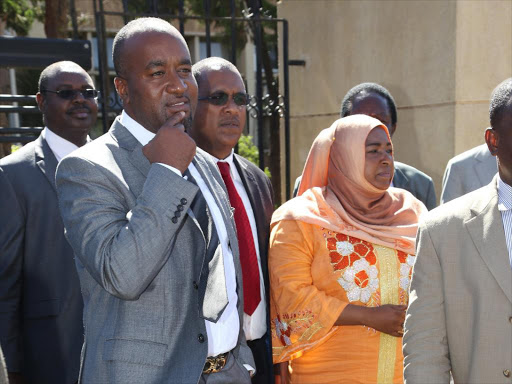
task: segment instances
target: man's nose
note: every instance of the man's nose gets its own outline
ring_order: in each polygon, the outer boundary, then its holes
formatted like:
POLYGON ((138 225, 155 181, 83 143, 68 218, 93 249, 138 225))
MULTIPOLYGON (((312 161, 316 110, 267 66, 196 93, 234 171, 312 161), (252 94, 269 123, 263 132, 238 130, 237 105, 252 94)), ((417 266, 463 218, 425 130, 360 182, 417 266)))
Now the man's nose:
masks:
POLYGON ((188 89, 188 85, 186 84, 185 80, 180 77, 177 73, 172 73, 169 77, 169 79, 166 88, 167 92, 172 93, 182 94, 188 89))

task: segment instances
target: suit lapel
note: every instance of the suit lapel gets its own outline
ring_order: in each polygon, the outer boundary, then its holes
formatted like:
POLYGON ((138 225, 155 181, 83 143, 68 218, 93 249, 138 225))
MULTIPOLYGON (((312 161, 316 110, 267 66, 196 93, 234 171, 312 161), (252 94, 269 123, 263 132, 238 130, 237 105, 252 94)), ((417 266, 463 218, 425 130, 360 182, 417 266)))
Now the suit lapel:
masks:
POLYGON ((497 199, 496 178, 494 178, 492 183, 486 189, 488 199, 478 201, 471 210, 475 216, 466 221, 465 225, 470 235, 477 250, 508 299, 512 302, 512 270, 509 261, 501 215, 497 207, 498 197, 497 199))
POLYGON ((128 130, 128 129, 121 124, 117 118, 114 122, 110 131, 110 134, 119 145, 122 148, 130 152, 131 152, 128 158, 131 164, 142 173, 144 177, 147 177, 151 164, 148 160, 144 155, 142 151, 143 146, 140 143, 128 130))
POLYGON ((55 175, 58 162, 55 156, 51 150, 45 139, 44 140, 41 134, 35 142, 35 161, 37 165, 41 171, 46 177, 50 183, 53 188, 56 192, 55 175))

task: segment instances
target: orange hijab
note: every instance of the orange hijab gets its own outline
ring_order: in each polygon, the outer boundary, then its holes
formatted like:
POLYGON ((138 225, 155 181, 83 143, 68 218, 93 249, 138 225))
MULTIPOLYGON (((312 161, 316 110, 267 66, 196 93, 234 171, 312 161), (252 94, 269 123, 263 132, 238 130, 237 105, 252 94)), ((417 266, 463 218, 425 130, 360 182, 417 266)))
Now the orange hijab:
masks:
POLYGON ((272 216, 272 226, 282 220, 296 220, 317 225, 371 242, 403 251, 409 254, 415 254, 415 241, 419 217, 427 211, 424 205, 407 191, 391 187, 386 190, 380 190, 367 181, 364 175, 365 163, 365 141, 372 128, 380 127, 389 135, 387 128, 378 120, 365 115, 353 115, 335 121, 330 127, 320 132, 313 144, 307 159, 297 197, 282 205, 272 216))

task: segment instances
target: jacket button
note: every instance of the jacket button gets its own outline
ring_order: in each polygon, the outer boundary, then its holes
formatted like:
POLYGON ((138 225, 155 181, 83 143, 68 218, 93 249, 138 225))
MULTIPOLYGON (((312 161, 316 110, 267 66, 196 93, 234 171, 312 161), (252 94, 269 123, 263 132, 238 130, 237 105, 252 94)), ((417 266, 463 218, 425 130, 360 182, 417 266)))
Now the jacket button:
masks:
POLYGON ((182 198, 180 201, 180 202, 182 205, 186 205, 188 201, 187 200, 186 198, 182 198))
POLYGON ((510 317, 509 318, 509 322, 512 323, 512 316, 510 317))
POLYGON ((199 334, 198 337, 198 341, 201 343, 203 343, 205 340, 204 336, 202 335, 204 334, 199 334))
POLYGON ((511 371, 507 369, 503 371, 504 376, 508 378, 511 376, 511 371))
POLYGON ((179 211, 175 211, 175 217, 180 217, 181 216, 181 212, 178 210, 179 211))
POLYGON ((198 289, 198 285, 195 280, 194 282, 193 280, 193 285, 194 289, 198 290, 196 289, 198 289))
POLYGON ((183 211, 184 209, 183 204, 182 206, 181 204, 177 206, 177 210, 179 211, 183 211))
POLYGON ((178 222, 178 218, 176 217, 174 217, 170 220, 175 224, 178 222))

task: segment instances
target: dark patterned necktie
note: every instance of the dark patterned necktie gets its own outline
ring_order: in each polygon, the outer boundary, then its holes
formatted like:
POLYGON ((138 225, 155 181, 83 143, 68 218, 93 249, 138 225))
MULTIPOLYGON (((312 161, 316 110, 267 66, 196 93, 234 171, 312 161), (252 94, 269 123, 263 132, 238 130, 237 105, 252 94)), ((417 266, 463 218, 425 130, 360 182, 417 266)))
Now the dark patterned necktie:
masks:
POLYGON ((230 165, 226 162, 218 162, 217 164, 227 189, 231 206, 234 208, 234 215, 239 245, 240 259, 242 271, 244 298, 244 312, 251 316, 261 300, 259 270, 258 263, 251 226, 243 203, 237 191, 230 174, 230 165))

